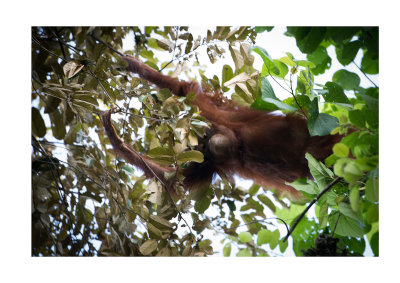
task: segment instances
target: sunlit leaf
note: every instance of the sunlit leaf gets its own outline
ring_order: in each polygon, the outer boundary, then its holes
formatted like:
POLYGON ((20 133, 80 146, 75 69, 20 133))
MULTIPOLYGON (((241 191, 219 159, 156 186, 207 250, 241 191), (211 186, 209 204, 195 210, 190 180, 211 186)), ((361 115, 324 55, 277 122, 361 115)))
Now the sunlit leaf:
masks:
POLYGON ((142 244, 139 249, 140 252, 144 255, 149 255, 154 251, 156 250, 158 244, 156 240, 148 240, 142 244))
POLYGON ((244 243, 249 242, 252 240, 252 235, 248 232, 242 232, 238 234, 240 241, 244 243))

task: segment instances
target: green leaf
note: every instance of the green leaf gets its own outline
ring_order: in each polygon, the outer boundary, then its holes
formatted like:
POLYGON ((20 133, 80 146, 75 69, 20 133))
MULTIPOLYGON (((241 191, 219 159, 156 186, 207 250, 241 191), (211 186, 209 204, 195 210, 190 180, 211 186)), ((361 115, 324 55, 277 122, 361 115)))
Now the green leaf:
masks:
POLYGON ((271 26, 257 26, 256 25, 255 30, 257 33, 261 33, 265 31, 269 32, 275 27, 271 26))
POLYGON ((275 94, 273 89, 272 86, 269 81, 266 77, 262 77, 261 80, 261 84, 262 98, 269 98, 278 99, 275 94))
POLYGON ((150 221, 154 226, 163 231, 166 230, 168 231, 172 229, 174 225, 175 224, 170 223, 168 220, 161 217, 157 215, 150 215, 150 221))
POLYGON ((328 93, 323 94, 324 100, 327 102, 338 103, 342 103, 351 105, 350 101, 348 99, 344 93, 343 88, 339 85, 333 82, 328 82, 324 85, 327 87, 328 91, 328 93))
POLYGON ((146 241, 140 246, 139 251, 144 255, 149 255, 154 251, 157 249, 158 244, 156 240, 152 239, 153 240, 148 240, 146 241))
POLYGON ((369 171, 374 169, 378 166, 379 162, 379 156, 377 155, 369 157, 358 157, 355 161, 355 162, 360 169, 360 170, 365 171, 369 171))
POLYGON ((379 72, 379 62, 377 57, 376 59, 372 53, 373 52, 367 51, 364 55, 361 62, 361 70, 367 74, 378 74, 379 72))
POLYGON ((269 244, 271 249, 275 249, 278 244, 280 236, 280 233, 278 229, 277 229, 271 232, 271 239, 269 244))
POLYGON ((229 91, 229 89, 228 87, 224 87, 225 82, 229 81, 230 80, 234 77, 232 68, 228 65, 224 65, 223 67, 222 74, 222 80, 221 84, 223 87, 223 91, 229 91))
POLYGON ((258 233, 257 238, 257 245, 260 246, 264 244, 270 243, 269 242, 272 236, 270 231, 265 229, 261 229, 258 233))
POLYGON ((252 255, 249 249, 243 249, 239 251, 236 256, 239 257, 251 257, 252 255))
MULTIPOLYGON (((289 70, 286 64, 285 64, 279 60, 274 59, 273 62, 278 69, 279 69, 279 73, 278 74, 274 73, 270 73, 273 75, 281 78, 285 78, 285 77, 288 73, 289 70)), ((263 74, 262 72, 262 75, 266 75, 268 74, 263 74)))
POLYGON ((193 46, 193 35, 189 33, 189 35, 187 32, 188 35, 186 43, 187 42, 185 49, 185 54, 191 53, 190 52, 193 46))
POLYGON ((159 41, 157 39, 153 38, 146 38, 148 46, 152 48, 157 50, 164 51, 165 49, 163 47, 167 47, 165 45, 166 44, 161 43, 158 46, 159 41), (164 46, 162 47, 160 46, 161 45, 162 45, 164 46))
POLYGON ((239 233, 239 240, 244 243, 250 242, 252 240, 252 236, 251 233, 250 233, 246 231, 247 232, 243 232, 239 233))
POLYGON ((268 71, 274 74, 279 75, 280 73, 280 71, 278 67, 274 64, 273 60, 270 56, 266 50, 261 47, 257 46, 254 47, 250 49, 260 55, 264 63, 264 64, 268 71))
POLYGON ((370 244, 371 248, 375 256, 379 256, 379 232, 377 232, 371 237, 370 244))
POLYGON ((366 219, 369 224, 371 224, 375 222, 379 221, 379 209, 378 205, 375 204, 371 204, 368 208, 367 212, 366 213, 366 219))
POLYGON ((253 108, 261 110, 279 110, 277 109, 285 110, 294 111, 297 109, 293 107, 282 102, 277 98, 271 85, 266 77, 262 77, 261 82, 261 95, 259 95, 251 106, 253 108))
POLYGON ((352 123, 357 126, 361 128, 365 127, 365 123, 364 114, 365 111, 363 111, 356 109, 357 110, 353 110, 349 111, 349 118, 352 123))
POLYGON ((349 154, 349 148, 344 144, 342 143, 338 143, 333 146, 333 153, 339 157, 347 157, 349 154))
POLYGON ((46 128, 45 123, 38 109, 34 107, 31 108, 32 120, 32 133, 36 135, 38 137, 44 137, 46 133, 46 128))
POLYGON ((368 201, 375 202, 379 201, 379 184, 378 179, 372 178, 367 180, 365 188, 365 195, 368 201))
POLYGON ((326 70, 330 68, 332 59, 328 56, 327 49, 320 45, 313 53, 307 55, 307 59, 315 64, 315 67, 311 69, 314 75, 324 74, 325 70, 326 70))
POLYGON ((168 165, 173 164, 174 162, 174 152, 172 148, 166 147, 157 147, 152 149, 148 152, 148 156, 152 158, 155 161, 161 164, 168 165))
POLYGON ((379 110, 379 99, 378 101, 379 96, 378 89, 376 88, 368 88, 366 92, 366 94, 359 94, 361 98, 365 101, 368 108, 369 109, 373 111, 378 112, 379 110))
POLYGON ((249 193, 252 197, 253 196, 257 193, 260 188, 260 185, 258 185, 254 183, 253 184, 249 189, 249 193))
POLYGON ((310 104, 309 112, 310 118, 309 116, 308 126, 310 129, 310 135, 313 136, 320 136, 329 135, 332 130, 339 126, 339 123, 337 118, 324 113, 319 113, 318 106, 318 100, 319 99, 315 98, 314 99, 310 104))
POLYGON ((314 68, 315 66, 315 64, 311 62, 304 60, 295 60, 293 61, 297 64, 296 65, 307 68, 314 68))
POLYGON ((231 252, 231 243, 227 243, 223 248, 223 256, 225 257, 229 257, 231 252))
POLYGON ((347 71, 347 70, 342 69, 335 72, 332 78, 332 81, 338 84, 346 90, 354 90, 358 88, 360 84, 360 79, 358 75, 352 72, 347 71))
POLYGON ((290 56, 292 54, 288 53, 287 53, 289 56, 280 58, 279 61, 280 61, 285 64, 289 66, 294 67, 296 66, 296 64, 293 60, 293 56, 290 56))
POLYGON ((364 233, 363 230, 362 224, 358 221, 354 219, 344 215, 341 215, 339 221, 337 221, 339 214, 337 213, 335 214, 330 216, 329 219, 329 225, 333 230, 336 224, 336 226, 335 233, 342 236, 349 237, 362 237, 364 233))
POLYGON ((275 204, 265 195, 261 194, 256 197, 265 205, 274 212, 276 211, 276 207, 275 204))
POLYGON ((295 181, 290 183, 285 183, 295 188, 296 190, 305 192, 309 194, 314 195, 318 193, 311 181, 305 178, 300 178, 295 181))
POLYGON ((211 201, 211 199, 207 197, 203 197, 195 203, 194 208, 198 213, 203 213, 209 208, 211 201))
POLYGON ((353 238, 347 237, 341 237, 339 244, 341 246, 346 246, 350 255, 361 256, 363 255, 366 247, 366 244, 364 238, 357 238, 351 237, 353 238))
POLYGON ((312 121, 311 118, 308 123, 308 125, 311 131, 310 130, 310 135, 313 136, 322 136, 329 135, 332 130, 339 126, 339 123, 337 118, 327 114, 323 113, 319 113, 316 118, 315 117, 312 121))
POLYGON ((351 189, 349 196, 350 204, 350 205, 353 211, 358 211, 359 203, 359 190, 360 189, 356 188, 351 189))
POLYGON ((338 177, 343 177, 344 175, 344 169, 348 161, 348 159, 346 158, 340 158, 342 159, 338 159, 334 165, 334 171, 335 175, 340 176, 338 177))
POLYGON ((122 169, 128 173, 130 174, 134 174, 135 172, 132 168, 132 167, 128 165, 124 165, 123 167, 122 165, 122 169))
POLYGON ((362 45, 361 41, 357 40, 355 41, 349 42, 342 45, 338 45, 336 48, 336 53, 338 61, 344 66, 345 66, 352 62, 357 54, 362 45))
POLYGON ((344 178, 347 182, 351 182, 359 180, 362 176, 363 175, 362 171, 359 167, 357 163, 353 161, 349 161, 344 168, 344 178))
POLYGON ((99 106, 98 102, 96 98, 90 95, 80 95, 76 94, 72 96, 72 103, 79 102, 79 101, 87 104, 91 106, 99 106))
POLYGON ((151 238, 160 239, 162 238, 162 231, 149 222, 147 222, 147 229, 149 233, 149 235, 151 238))
POLYGON ((189 150, 191 151, 186 151, 179 153, 177 157, 177 161, 180 163, 192 161, 194 162, 201 163, 204 161, 204 157, 202 153, 200 151, 194 150, 189 150))
POLYGON ((338 205, 339 211, 344 215, 358 221, 359 220, 357 216, 351 207, 350 204, 344 202, 340 202, 338 205))
POLYGON ((296 99, 296 101, 293 97, 289 97, 282 101, 285 103, 298 109, 302 108, 303 109, 308 109, 311 102, 310 98, 306 95, 295 95, 296 99))
POLYGON ((236 210, 236 206, 234 201, 230 200, 226 200, 226 204, 227 204, 230 210, 230 211, 234 211, 236 210))
POLYGON ((314 52, 323 40, 325 36, 326 31, 326 27, 287 27, 287 35, 293 35, 296 39, 297 45, 302 53, 310 54, 310 53, 314 52))
POLYGON ((62 116, 58 109, 49 114, 51 122, 51 127, 53 134, 53 135, 56 139, 63 140, 66 134, 66 130, 63 117, 62 116))
POLYGON ((323 164, 315 159, 311 154, 307 153, 306 154, 306 158, 308 161, 308 165, 310 169, 310 171, 312 175, 315 179, 317 183, 320 190, 324 189, 332 180, 334 176, 333 172, 329 169, 323 164))
POLYGON ((255 101, 254 100, 251 94, 248 90, 246 86, 246 85, 239 83, 240 84, 236 84, 234 90, 235 88, 235 93, 247 104, 251 104, 255 101))
POLYGON ((328 27, 327 30, 326 34, 326 38, 332 39, 334 41, 335 45, 340 45, 351 40, 360 30, 360 27, 328 27))
POLYGON ((280 235, 279 230, 270 231, 265 229, 261 229, 258 233, 257 238, 257 245, 259 246, 269 243, 271 249, 274 249, 278 244, 280 235))
POLYGON ((279 249, 281 253, 284 253, 286 250, 288 246, 288 242, 290 241, 284 241, 286 242, 280 241, 279 242, 279 249))
POLYGON ((363 112, 365 119, 366 123, 368 124, 369 128, 378 129, 379 125, 379 116, 378 112, 372 111, 368 109, 365 109, 363 112))
POLYGON ((329 217, 328 216, 328 210, 329 206, 327 202, 324 202, 320 207, 318 215, 319 227, 321 228, 325 228, 328 222, 329 217))
POLYGON ((290 208, 289 209, 283 208, 279 209, 278 207, 276 210, 276 216, 283 219, 296 219, 299 214, 301 214, 306 207, 305 205, 301 205, 291 204, 290 208))

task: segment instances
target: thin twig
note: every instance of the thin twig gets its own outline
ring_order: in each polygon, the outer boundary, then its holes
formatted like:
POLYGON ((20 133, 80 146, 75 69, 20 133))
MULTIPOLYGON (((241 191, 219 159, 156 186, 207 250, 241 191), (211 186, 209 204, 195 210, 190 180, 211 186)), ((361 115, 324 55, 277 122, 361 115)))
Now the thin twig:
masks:
POLYGON ((94 74, 90 68, 87 68, 89 72, 90 75, 97 80, 104 92, 108 98, 112 101, 112 99, 110 95, 109 95, 107 91, 102 84, 99 78, 94 74))
POLYGON ((377 89, 378 87, 369 77, 364 71, 362 71, 360 67, 353 61, 352 62, 363 74, 377 89))
MULTIPOLYGON (((165 119, 159 118, 150 117, 138 114, 132 113, 122 110, 118 111, 118 112, 137 117, 150 120, 161 122, 168 122, 176 120, 176 118, 165 119)), ((182 114, 178 116, 178 117, 185 114, 187 113, 182 113, 182 114)))
POLYGON ((337 177, 323 190, 315 197, 301 214, 297 219, 293 225, 292 225, 290 230, 284 239, 283 242, 287 241, 288 238, 292 233, 301 220, 311 207, 315 203, 327 192, 337 183, 342 179, 341 177, 337 177))
POLYGON ((332 231, 332 236, 334 236, 335 231, 340 218, 342 214, 339 212, 339 214, 334 227, 332 231))
MULTIPOLYGON (((292 86, 290 92, 289 90, 288 90, 279 83, 271 74, 269 70, 268 71, 268 72, 272 79, 282 88, 288 92, 292 95, 295 101, 295 102, 305 117, 307 117, 305 113, 297 100, 292 88, 292 86)), ((290 81, 291 85, 292 85, 291 76, 290 77, 290 81)))
POLYGON ((160 69, 160 72, 162 72, 168 65, 174 61, 174 60, 176 49, 178 37, 178 34, 179 30, 177 26, 176 28, 175 39, 174 43, 174 47, 171 61, 165 65, 165 66, 160 69))
POLYGON ((54 31, 52 31, 56 38, 57 38, 57 42, 59 43, 60 48, 63 55, 63 58, 68 61, 68 59, 65 52, 63 45, 59 36, 59 32, 58 34, 57 28, 54 28, 54 31))
POLYGON ((126 56, 112 47, 112 46, 98 38, 92 33, 94 32, 92 32, 88 35, 90 36, 95 40, 101 43, 111 50, 116 53, 120 56, 122 56, 120 57, 126 56))
POLYGON ((300 109, 303 113, 306 118, 307 118, 307 116, 298 102, 294 93, 293 88, 292 78, 292 74, 290 72, 290 92, 294 99, 296 103, 300 109))
POLYGON ((60 56, 54 53, 46 48, 33 36, 32 37, 32 41, 37 44, 40 45, 38 46, 45 50, 52 55, 62 60, 63 61, 68 62, 67 60, 60 56))
POLYGON ((291 94, 292 94, 292 92, 288 90, 279 83, 271 74, 270 70, 268 70, 268 72, 272 79, 283 89, 291 94))

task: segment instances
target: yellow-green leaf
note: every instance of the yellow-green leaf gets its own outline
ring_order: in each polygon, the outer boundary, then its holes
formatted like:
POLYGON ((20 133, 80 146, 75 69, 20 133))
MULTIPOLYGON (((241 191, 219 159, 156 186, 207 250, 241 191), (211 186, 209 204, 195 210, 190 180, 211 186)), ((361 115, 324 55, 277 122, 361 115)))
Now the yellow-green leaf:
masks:
POLYGON ((177 157, 178 163, 188 162, 191 161, 200 163, 204 161, 204 157, 202 153, 200 151, 194 150, 190 150, 192 151, 186 151, 179 153, 177 157))
POLYGON ((350 207, 351 205, 352 210, 356 212, 358 210, 359 200, 359 189, 357 188, 353 188, 350 192, 349 197, 350 203, 350 207))
POLYGON ((229 257, 231 252, 231 243, 227 243, 224 247, 223 249, 223 253, 224 257, 229 257))
POLYGON ((240 234, 239 232, 239 237, 240 241, 244 243, 249 242, 252 240, 252 235, 248 232, 241 232, 240 234))
POLYGON ((333 150, 334 154, 338 156, 339 157, 347 157, 349 154, 349 149, 346 145, 342 143, 339 143, 334 145, 333 150))
POLYGON ((154 251, 156 250, 158 244, 156 240, 147 240, 140 246, 139 251, 144 255, 149 255, 154 251))

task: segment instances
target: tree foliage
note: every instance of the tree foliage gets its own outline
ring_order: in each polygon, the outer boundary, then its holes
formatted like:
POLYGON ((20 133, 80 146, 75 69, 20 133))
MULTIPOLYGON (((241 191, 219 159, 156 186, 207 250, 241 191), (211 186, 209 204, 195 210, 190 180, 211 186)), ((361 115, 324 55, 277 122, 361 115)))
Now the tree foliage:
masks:
POLYGON ((296 59, 290 52, 280 59, 273 58, 267 53, 268 46, 256 46, 258 33, 271 31, 272 27, 218 27, 200 36, 191 33, 189 27, 72 27, 33 27, 32 32, 32 256, 204 256, 218 254, 225 256, 268 256, 285 253, 290 246, 296 256, 316 255, 328 250, 333 255, 363 255, 368 241, 374 255, 379 255, 378 128, 378 86, 361 88, 359 76, 344 67, 354 63, 357 53, 362 52, 360 71, 367 79, 369 74, 378 74, 378 27, 288 27, 286 35, 294 37, 300 50, 307 55, 307 60, 296 59), (178 98, 166 90, 159 90, 136 77, 125 73, 119 52, 138 56, 150 66, 167 74, 193 79, 198 76, 208 88, 224 91, 236 103, 263 110, 300 111, 308 117, 311 135, 325 135, 331 133, 350 133, 333 148, 333 154, 322 163, 307 154, 310 170, 315 180, 300 179, 291 184, 308 198, 305 204, 291 204, 272 193, 267 193, 255 184, 246 189, 218 177, 211 186, 174 203, 156 180, 146 181, 133 167, 115 155, 104 132, 98 114, 114 105, 124 110, 114 123, 124 141, 161 164, 180 167, 191 161, 202 162, 202 157, 194 149, 208 124, 191 103, 193 96, 178 98), (223 65, 220 74, 208 78, 198 58, 199 53, 207 55, 212 64, 230 55, 235 66, 223 65), (327 51, 332 45, 335 50, 337 59, 343 66, 323 85, 314 82, 314 77, 330 69, 331 61, 327 51), (340 180, 312 206, 316 216, 297 219, 308 204, 338 176, 340 180), (276 82, 291 95, 282 101, 275 94, 271 81, 276 82), (122 39, 133 33, 135 50, 122 50, 122 39), (289 227, 294 227, 291 246, 284 240, 289 227), (252 66, 257 56, 263 61, 262 71, 252 66))

